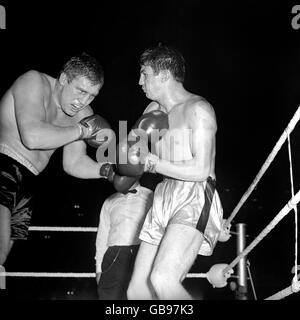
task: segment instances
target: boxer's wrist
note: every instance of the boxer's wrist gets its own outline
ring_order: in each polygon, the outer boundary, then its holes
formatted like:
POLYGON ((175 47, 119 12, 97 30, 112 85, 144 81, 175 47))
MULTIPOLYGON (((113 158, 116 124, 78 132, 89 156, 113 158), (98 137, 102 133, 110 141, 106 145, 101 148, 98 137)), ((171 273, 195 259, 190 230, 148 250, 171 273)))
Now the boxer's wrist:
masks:
POLYGON ((159 161, 159 157, 154 154, 153 154, 149 152, 145 158, 145 160, 144 171, 147 172, 156 173, 156 169, 158 161, 159 161))
POLYGON ((77 140, 81 140, 83 138, 84 134, 84 132, 81 124, 79 122, 77 125, 79 129, 79 138, 78 136, 77 140))
POLYGON ((109 182, 113 182, 114 180, 115 175, 116 175, 115 171, 112 171, 108 176, 107 178, 109 182))

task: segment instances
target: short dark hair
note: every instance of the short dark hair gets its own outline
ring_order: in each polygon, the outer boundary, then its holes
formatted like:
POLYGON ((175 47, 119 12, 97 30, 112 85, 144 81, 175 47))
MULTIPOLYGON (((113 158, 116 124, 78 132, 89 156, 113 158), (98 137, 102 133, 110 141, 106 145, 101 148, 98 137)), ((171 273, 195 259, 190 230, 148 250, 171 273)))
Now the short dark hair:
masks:
POLYGON ((157 46, 147 49, 141 54, 140 59, 140 65, 150 66, 153 70, 156 75, 162 70, 169 70, 172 74, 175 79, 176 80, 182 83, 184 82, 185 72, 185 59, 179 51, 172 47, 159 43, 157 46))
POLYGON ((102 86, 104 82, 104 71, 97 59, 93 57, 86 53, 84 53, 77 55, 73 56, 64 64, 62 69, 60 73, 65 73, 68 78, 69 83, 78 76, 83 76, 87 78, 93 85, 99 84, 102 86))

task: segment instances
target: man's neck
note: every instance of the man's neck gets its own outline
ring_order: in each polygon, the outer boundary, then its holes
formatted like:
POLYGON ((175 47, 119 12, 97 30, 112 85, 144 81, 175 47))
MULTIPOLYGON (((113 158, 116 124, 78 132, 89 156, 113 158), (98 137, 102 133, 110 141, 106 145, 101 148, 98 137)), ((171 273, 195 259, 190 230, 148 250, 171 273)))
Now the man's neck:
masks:
POLYGON ((158 101, 159 105, 169 113, 172 109, 175 106, 185 101, 187 97, 189 94, 189 92, 185 90, 182 84, 176 82, 175 84, 171 85, 165 93, 163 97, 158 101))
POLYGON ((53 86, 52 84, 52 99, 54 104, 56 105, 57 109, 61 110, 62 112, 62 108, 61 105, 59 101, 59 97, 61 94, 62 87, 58 80, 56 79, 54 82, 53 86))

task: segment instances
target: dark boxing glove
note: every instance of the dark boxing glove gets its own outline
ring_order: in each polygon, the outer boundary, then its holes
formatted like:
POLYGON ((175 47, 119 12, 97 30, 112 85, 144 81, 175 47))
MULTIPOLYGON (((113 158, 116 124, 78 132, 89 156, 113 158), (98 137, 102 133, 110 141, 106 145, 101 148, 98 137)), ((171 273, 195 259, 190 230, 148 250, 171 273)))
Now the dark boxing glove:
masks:
POLYGON ((140 177, 131 177, 121 176, 115 173, 114 169, 114 165, 110 163, 103 163, 100 168, 99 172, 101 177, 108 179, 108 181, 112 182, 116 191, 126 194, 130 188, 139 178, 140 177))
POLYGON ((115 190, 124 194, 128 193, 129 190, 140 177, 133 177, 121 176, 117 174, 115 174, 113 179, 113 183, 115 190))
POLYGON ((101 178, 102 177, 107 179, 111 182, 113 182, 115 174, 114 168, 113 164, 109 163, 103 163, 100 168, 99 173, 101 178))
POLYGON ((125 139, 119 142, 117 149, 117 162, 116 166, 117 170, 117 173, 123 176, 134 177, 141 176, 144 171, 144 160, 146 156, 149 152, 147 142, 141 141, 143 143, 138 144, 134 141, 129 140, 125 139))

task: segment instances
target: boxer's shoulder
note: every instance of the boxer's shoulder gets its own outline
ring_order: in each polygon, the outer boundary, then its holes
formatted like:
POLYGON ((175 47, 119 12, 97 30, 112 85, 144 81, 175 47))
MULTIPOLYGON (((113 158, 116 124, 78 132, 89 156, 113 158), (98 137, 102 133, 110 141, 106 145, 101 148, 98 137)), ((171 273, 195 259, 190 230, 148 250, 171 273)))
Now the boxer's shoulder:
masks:
POLYGON ((189 114, 190 112, 193 116, 197 115, 200 115, 210 117, 215 117, 214 109, 213 108, 211 104, 205 99, 200 96, 192 95, 186 102, 184 106, 184 108, 185 112, 189 114))
POLYGON ((46 75, 36 70, 32 70, 29 70, 22 74, 16 79, 15 83, 22 84, 30 82, 30 83, 32 82, 41 83, 46 80, 46 75))
POLYGON ((45 74, 35 70, 29 70, 18 77, 15 81, 13 85, 13 91, 16 93, 20 92, 20 93, 24 92, 24 90, 30 89, 31 94, 32 93, 37 92, 45 92, 45 91, 49 93, 55 81, 55 79, 45 74))

